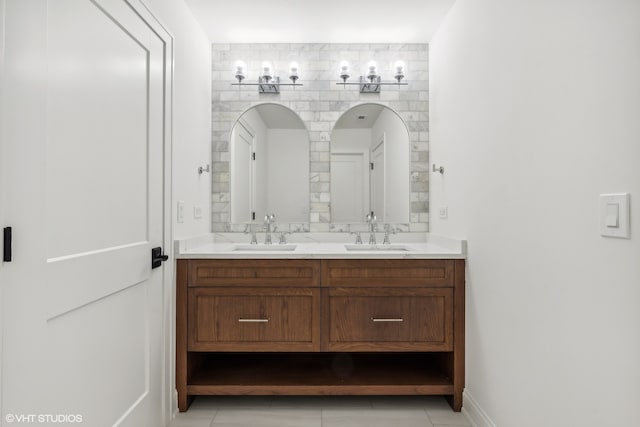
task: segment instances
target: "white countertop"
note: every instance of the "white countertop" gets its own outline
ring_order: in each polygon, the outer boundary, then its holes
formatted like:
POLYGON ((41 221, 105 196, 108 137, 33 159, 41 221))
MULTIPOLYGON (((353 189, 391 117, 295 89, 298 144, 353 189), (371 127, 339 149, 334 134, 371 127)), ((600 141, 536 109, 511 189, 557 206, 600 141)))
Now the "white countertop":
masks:
POLYGON ((272 239, 274 243, 269 246, 264 246, 264 233, 257 233, 259 245, 249 245, 250 236, 242 233, 214 233, 189 239, 175 241, 175 257, 185 259, 462 259, 466 258, 466 241, 427 233, 402 233, 391 235, 391 246, 382 245, 384 233, 375 233, 378 244, 374 249, 367 244, 369 237, 369 233, 362 233, 363 245, 354 245, 355 237, 347 233, 295 233, 287 236, 287 244, 283 246, 278 245, 278 234, 274 232, 272 239), (347 250, 345 245, 358 248, 358 250, 347 250), (283 250, 294 246, 294 250, 283 250))

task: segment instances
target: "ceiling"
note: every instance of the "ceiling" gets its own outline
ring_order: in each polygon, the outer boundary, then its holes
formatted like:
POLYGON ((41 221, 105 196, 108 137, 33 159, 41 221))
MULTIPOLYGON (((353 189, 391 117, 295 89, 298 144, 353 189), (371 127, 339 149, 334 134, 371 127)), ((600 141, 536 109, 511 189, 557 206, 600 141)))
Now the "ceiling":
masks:
POLYGON ((336 123, 334 129, 359 129, 372 128, 384 107, 384 106, 377 104, 362 104, 352 108, 344 113, 342 115, 336 123))
POLYGON ((348 1, 338 0, 307 1, 275 0, 268 1, 248 0, 233 2, 214 0, 185 0, 212 43, 428 43, 455 0, 405 0, 400 2, 353 0, 348 1))
POLYGON ((254 107, 262 119, 268 129, 306 129, 304 124, 297 114, 288 108, 277 104, 270 104, 261 104, 255 107, 254 107))

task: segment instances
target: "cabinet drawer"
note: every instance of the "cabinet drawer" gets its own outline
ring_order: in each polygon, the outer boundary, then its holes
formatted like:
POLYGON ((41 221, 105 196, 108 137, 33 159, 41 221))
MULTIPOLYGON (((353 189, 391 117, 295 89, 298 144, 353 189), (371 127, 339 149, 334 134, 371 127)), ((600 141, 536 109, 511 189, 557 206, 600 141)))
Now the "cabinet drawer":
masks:
POLYGON ((364 260, 322 260, 323 286, 353 287, 370 287, 374 286, 387 287, 407 287, 411 286, 454 287, 454 260, 410 260, 406 259, 388 260, 364 260))
POLYGON ((188 347, 190 351, 245 351, 249 350, 270 351, 302 351, 319 349, 319 290, 307 288, 191 288, 188 295, 188 324, 189 332, 188 347))
POLYGON ((451 288, 333 288, 325 291, 326 322, 325 327, 328 332, 327 349, 333 351, 451 351, 453 347, 453 293, 451 288))
POLYGON ((245 259, 239 260, 220 260, 210 259, 208 260, 189 260, 188 283, 189 287, 206 286, 227 286, 232 285, 239 286, 310 286, 314 287, 320 285, 320 262, 313 260, 290 260, 286 259, 260 260, 245 259))

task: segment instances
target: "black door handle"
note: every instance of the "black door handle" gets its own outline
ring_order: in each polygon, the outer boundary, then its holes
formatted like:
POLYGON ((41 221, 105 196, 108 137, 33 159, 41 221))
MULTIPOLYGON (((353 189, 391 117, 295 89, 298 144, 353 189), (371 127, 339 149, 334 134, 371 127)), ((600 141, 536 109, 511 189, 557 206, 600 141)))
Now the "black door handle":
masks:
POLYGON ((3 230, 3 262, 12 262, 12 227, 5 227, 3 230))
POLYGON ((152 269, 157 268, 161 266, 162 262, 166 261, 170 258, 166 255, 162 254, 162 248, 160 247, 154 247, 156 248, 152 248, 152 269))

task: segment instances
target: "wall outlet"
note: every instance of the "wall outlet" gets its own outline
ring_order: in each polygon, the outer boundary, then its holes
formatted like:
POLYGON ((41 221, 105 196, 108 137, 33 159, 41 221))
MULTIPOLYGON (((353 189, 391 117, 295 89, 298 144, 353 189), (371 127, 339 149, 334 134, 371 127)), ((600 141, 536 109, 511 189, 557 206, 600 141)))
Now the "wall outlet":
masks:
POLYGON ((183 223, 184 221, 184 216, 185 202, 178 199, 177 204, 177 223, 183 223))
POLYGON ((193 215, 194 219, 198 219, 202 218, 202 207, 197 205, 193 207, 193 215))
POLYGON ((439 208, 439 218, 442 219, 447 219, 448 217, 448 208, 447 206, 443 206, 439 208))

